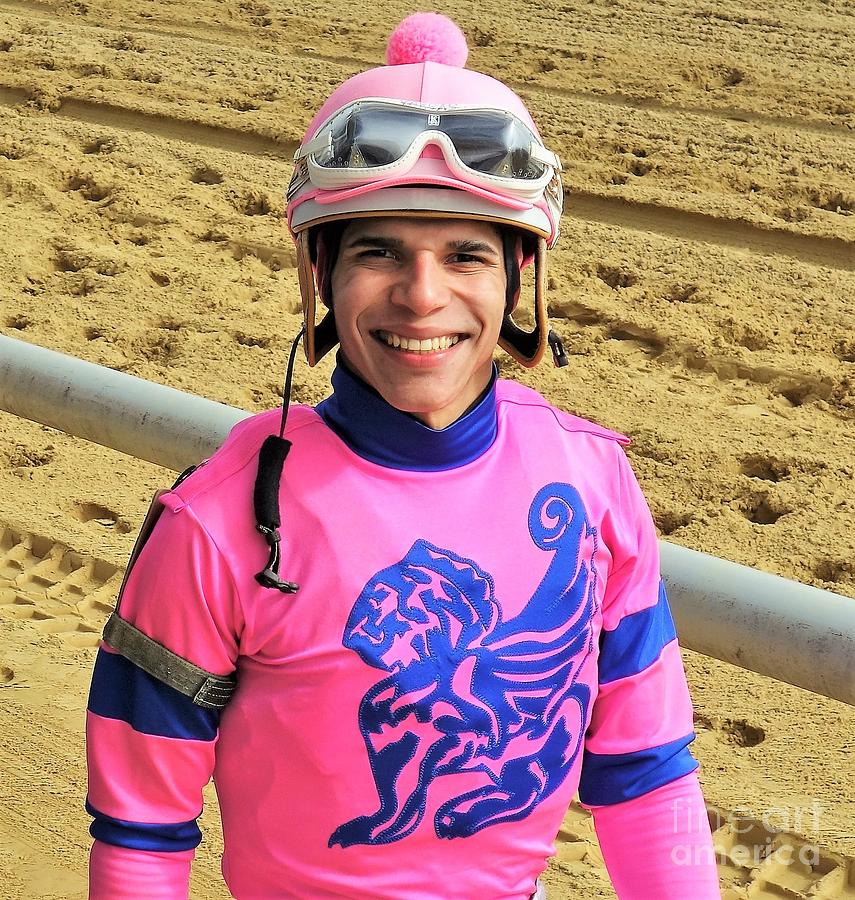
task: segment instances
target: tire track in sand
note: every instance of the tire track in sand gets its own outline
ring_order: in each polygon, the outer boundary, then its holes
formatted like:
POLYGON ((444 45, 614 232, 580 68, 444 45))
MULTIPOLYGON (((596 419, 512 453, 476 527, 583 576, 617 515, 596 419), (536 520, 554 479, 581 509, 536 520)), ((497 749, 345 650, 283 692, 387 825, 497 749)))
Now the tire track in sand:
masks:
POLYGON ((799 132, 815 133, 846 140, 855 140, 855 131, 847 126, 793 117, 776 116, 748 111, 735 106, 714 107, 670 104, 650 97, 633 97, 619 93, 594 93, 554 86, 542 86, 534 84, 506 82, 523 97, 531 97, 541 94, 551 97, 559 96, 591 103, 641 111, 651 111, 673 116, 689 115, 719 121, 743 123, 774 129, 789 129, 799 132))
POLYGON ((77 647, 94 647, 98 645, 103 624, 112 609, 121 581, 122 570, 107 562, 81 554, 60 543, 47 538, 21 531, 0 523, 0 617, 19 620, 27 620, 43 633, 57 634, 64 643, 77 647))
POLYGON ((221 126, 215 126, 160 114, 150 114, 124 107, 73 99, 65 99, 55 114, 81 122, 127 131, 137 131, 167 139, 196 144, 230 152, 286 158, 292 158, 297 148, 297 143, 284 142, 253 132, 221 126))
POLYGON ((807 263, 845 271, 855 271, 855 243, 836 238, 801 234, 781 229, 766 229, 738 219, 731 219, 672 207, 579 191, 569 191, 566 198, 566 214, 582 220, 621 227, 636 231, 649 232, 668 237, 714 244, 764 255, 780 255, 794 258, 807 263))
MULTIPOLYGON (((758 113, 731 106, 719 107, 671 104, 654 98, 642 97, 636 98, 616 92, 597 93, 551 85, 506 80, 505 83, 525 99, 539 95, 549 97, 563 97, 596 104, 636 110, 658 112, 673 116, 691 115, 726 122, 738 122, 776 129, 784 128, 821 134, 847 140, 855 140, 855 131, 847 126, 793 117, 777 116, 758 113)), ((290 54, 321 62, 325 62, 352 67, 357 70, 369 68, 377 63, 351 57, 322 54, 314 51, 305 50, 290 54)))

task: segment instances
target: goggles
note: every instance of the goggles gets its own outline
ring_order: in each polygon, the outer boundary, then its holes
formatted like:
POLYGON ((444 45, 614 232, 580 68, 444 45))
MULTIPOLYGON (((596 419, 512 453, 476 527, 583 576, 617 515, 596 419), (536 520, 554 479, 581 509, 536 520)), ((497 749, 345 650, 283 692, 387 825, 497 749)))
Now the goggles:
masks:
POLYGON ((413 167, 428 144, 439 146, 449 169, 464 183, 534 204, 546 194, 560 194, 560 161, 522 120, 505 110, 462 108, 378 99, 362 99, 343 107, 324 124, 313 138, 301 146, 295 154, 295 161, 315 187, 328 190, 340 189, 403 176, 413 167))

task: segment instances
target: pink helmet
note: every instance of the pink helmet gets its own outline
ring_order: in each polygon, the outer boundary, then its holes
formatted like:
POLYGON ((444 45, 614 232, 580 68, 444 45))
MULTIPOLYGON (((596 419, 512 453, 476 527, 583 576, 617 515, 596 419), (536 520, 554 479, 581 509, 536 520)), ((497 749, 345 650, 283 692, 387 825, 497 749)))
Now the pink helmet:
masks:
POLYGON ((525 105, 513 91, 492 77, 462 67, 468 53, 463 35, 449 18, 424 12, 405 18, 390 38, 386 59, 390 64, 355 75, 337 88, 314 117, 295 156, 295 168, 288 191, 287 223, 298 248, 298 266, 306 328, 305 351, 312 366, 338 341, 331 313, 315 325, 316 281, 327 280, 318 269, 316 238, 320 225, 365 216, 432 216, 478 218, 526 234, 526 261, 535 260, 535 331, 520 330, 507 312, 499 344, 524 365, 533 366, 541 359, 546 345, 545 250, 557 242, 563 200, 558 157, 546 148, 525 105))

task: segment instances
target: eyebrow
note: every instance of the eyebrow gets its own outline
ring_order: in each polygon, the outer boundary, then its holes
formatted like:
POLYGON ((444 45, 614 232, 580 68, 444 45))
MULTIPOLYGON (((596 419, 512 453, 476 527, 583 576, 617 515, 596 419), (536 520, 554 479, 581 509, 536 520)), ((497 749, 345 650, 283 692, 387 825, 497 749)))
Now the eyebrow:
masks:
POLYGON ((400 238, 368 235, 362 235, 354 238, 346 243, 347 248, 370 248, 393 249, 401 249, 403 246, 403 242, 400 238))
POLYGON ((460 240, 449 242, 449 247, 454 250, 461 253, 485 253, 500 256, 500 251, 491 244, 485 241, 469 239, 460 240))
MULTIPOLYGON (((368 235, 357 236, 346 244, 349 249, 375 248, 400 250, 404 248, 404 241, 399 238, 391 236, 378 236, 368 235)), ((486 253, 499 256, 501 252, 488 242, 474 239, 461 239, 448 242, 447 248, 460 253, 486 253)))

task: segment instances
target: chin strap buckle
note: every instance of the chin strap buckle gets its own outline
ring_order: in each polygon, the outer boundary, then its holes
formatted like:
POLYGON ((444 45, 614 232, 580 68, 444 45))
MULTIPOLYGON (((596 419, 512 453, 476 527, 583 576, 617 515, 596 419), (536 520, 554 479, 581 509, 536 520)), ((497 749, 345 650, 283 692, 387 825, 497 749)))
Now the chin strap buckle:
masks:
POLYGON ((554 330, 550 329, 547 340, 553 355, 553 359, 556 367, 564 367, 568 365, 569 361, 567 357, 563 343, 560 337, 554 330))

